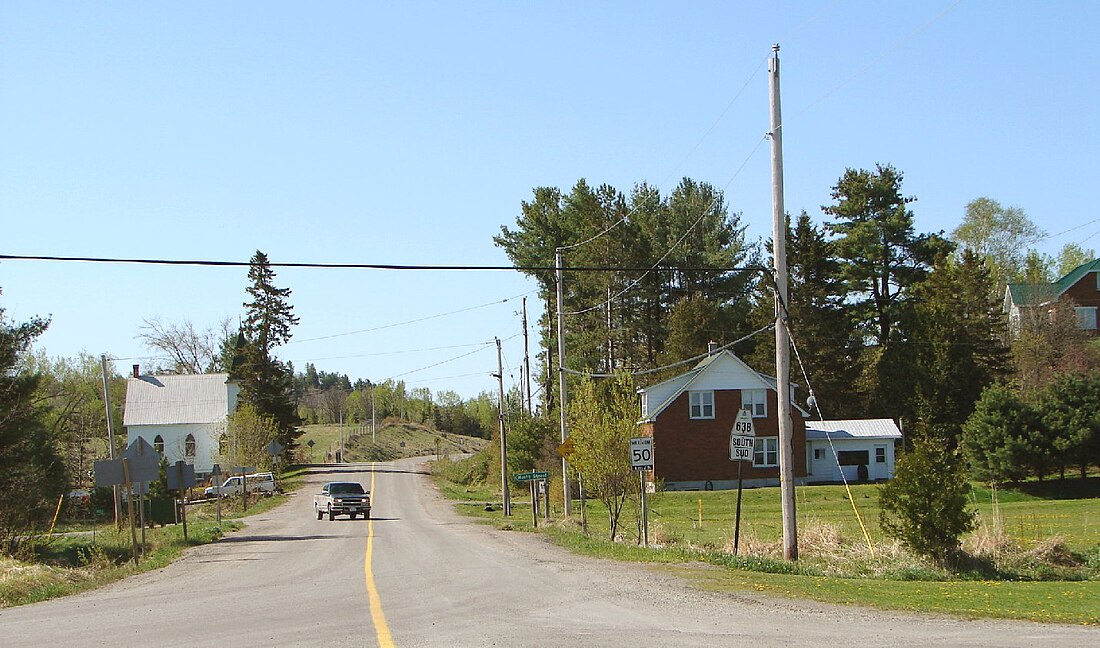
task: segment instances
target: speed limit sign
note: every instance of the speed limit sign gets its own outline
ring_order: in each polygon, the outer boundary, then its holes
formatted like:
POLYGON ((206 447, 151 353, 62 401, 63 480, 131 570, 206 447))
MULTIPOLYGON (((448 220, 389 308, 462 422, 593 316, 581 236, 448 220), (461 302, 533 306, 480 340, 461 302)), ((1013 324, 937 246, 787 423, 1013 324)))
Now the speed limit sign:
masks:
POLYGON ((631 453, 631 465, 633 470, 653 470, 653 458, 652 437, 642 437, 640 438, 632 438, 630 447, 631 453))

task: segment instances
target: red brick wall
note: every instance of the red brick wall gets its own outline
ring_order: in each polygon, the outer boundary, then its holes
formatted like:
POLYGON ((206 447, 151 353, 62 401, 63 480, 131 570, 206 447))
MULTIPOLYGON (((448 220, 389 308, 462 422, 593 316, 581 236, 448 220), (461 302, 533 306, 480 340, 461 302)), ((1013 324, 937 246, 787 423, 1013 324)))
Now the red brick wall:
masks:
MULTIPOLYGON (((689 393, 683 393, 658 416, 655 422, 643 426, 642 434, 654 436, 654 473, 656 478, 665 481, 696 481, 737 479, 737 464, 729 459, 729 436, 741 404, 740 390, 715 390, 715 419, 689 419, 689 393)), ((793 472, 796 477, 806 476, 805 455, 805 422, 797 409, 794 414, 793 455, 793 472)), ((777 397, 775 391, 768 390, 768 417, 753 419, 757 436, 778 436, 777 397)), ((743 462, 742 475, 743 479, 779 478, 778 468, 753 468, 750 462, 743 462)))

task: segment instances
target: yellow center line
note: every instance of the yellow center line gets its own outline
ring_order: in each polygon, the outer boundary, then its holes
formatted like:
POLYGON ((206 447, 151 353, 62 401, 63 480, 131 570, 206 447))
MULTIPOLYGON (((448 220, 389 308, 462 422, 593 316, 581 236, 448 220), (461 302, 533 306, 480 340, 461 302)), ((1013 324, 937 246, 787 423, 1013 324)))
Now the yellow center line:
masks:
MULTIPOLYGON (((371 615, 377 638, 378 645, 382 648, 390 648, 394 646, 393 640, 382 610, 381 602, 374 579, 372 569, 372 560, 374 533, 373 526, 374 520, 372 515, 368 522, 368 532, 364 567, 366 586, 368 594, 371 615)), ((373 510, 375 488, 375 464, 371 463, 371 473, 370 487, 373 510)))

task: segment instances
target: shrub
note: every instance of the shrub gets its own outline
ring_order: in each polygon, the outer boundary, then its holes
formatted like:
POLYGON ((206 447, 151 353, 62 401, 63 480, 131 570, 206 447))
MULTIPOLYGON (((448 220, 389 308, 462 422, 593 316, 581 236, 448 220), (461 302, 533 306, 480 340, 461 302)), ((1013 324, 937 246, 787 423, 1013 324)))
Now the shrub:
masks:
POLYGON ((897 539, 915 553, 932 559, 942 566, 953 560, 958 553, 961 536, 974 528, 974 515, 967 505, 969 487, 957 456, 934 441, 918 440, 912 449, 899 459, 894 478, 880 489, 880 524, 885 534, 897 539))

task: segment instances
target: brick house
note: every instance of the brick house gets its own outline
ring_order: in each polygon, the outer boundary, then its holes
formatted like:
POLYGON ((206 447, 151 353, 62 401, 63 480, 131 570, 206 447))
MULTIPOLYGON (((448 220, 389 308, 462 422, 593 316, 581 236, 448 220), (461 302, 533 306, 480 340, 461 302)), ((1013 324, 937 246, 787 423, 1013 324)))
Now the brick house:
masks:
POLYGON ((1004 301, 1004 310, 1008 316, 1010 333, 1018 335, 1023 317, 1029 311, 1041 310, 1050 313, 1058 301, 1070 302, 1075 310, 1079 327, 1095 335, 1098 331, 1098 321, 1097 312, 1100 305, 1100 258, 1077 267, 1055 282, 1034 284, 1020 283, 1007 284, 1004 301))
MULTIPOLYGON (((660 383, 640 389, 642 411, 641 434, 654 438, 654 479, 662 481, 667 490, 700 490, 736 488, 738 465, 730 460, 729 445, 730 433, 738 412, 743 408, 751 410, 757 438, 752 463, 744 462, 742 476, 746 485, 761 486, 779 484, 777 395, 775 380, 756 372, 729 350, 710 354, 690 371, 660 383)), ((793 473, 796 479, 806 477, 806 412, 793 407, 793 473)))
MULTIPOLYGON (((758 373, 730 351, 713 352, 686 373, 639 390, 642 414, 640 435, 654 438, 654 479, 662 482, 666 490, 718 490, 736 488, 738 464, 730 460, 730 433, 740 409, 748 409, 752 414, 756 436, 752 462, 742 462, 742 478, 746 487, 779 485, 778 397, 775 378, 758 373)), ((848 480, 888 479, 893 476, 896 443, 901 440, 901 433, 890 419, 870 421, 808 421, 810 415, 796 405, 795 385, 790 388, 793 420, 792 471, 796 483, 824 483, 848 480)))

